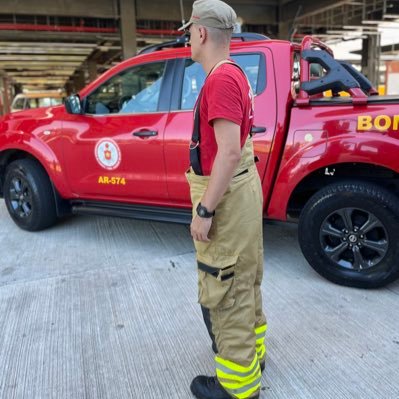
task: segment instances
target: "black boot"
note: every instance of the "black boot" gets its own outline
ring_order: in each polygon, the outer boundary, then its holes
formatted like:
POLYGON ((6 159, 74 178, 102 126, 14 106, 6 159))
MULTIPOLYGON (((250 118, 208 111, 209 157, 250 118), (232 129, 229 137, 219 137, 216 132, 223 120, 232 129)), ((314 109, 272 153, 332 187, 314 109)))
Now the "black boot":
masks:
MULTIPOLYGON (((197 376, 192 382, 190 386, 191 391, 197 399, 233 399, 223 388, 215 376, 210 377, 204 376, 197 376)), ((259 395, 251 397, 251 399, 259 399, 259 395)))

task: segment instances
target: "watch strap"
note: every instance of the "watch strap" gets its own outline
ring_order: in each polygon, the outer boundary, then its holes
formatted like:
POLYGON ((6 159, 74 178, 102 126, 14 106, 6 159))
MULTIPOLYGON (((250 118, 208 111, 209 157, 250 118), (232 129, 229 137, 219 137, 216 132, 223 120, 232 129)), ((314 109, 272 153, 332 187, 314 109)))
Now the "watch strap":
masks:
POLYGON ((197 213, 197 215, 203 218, 210 218, 214 216, 215 215, 215 211, 212 212, 208 211, 208 209, 200 203, 199 203, 196 209, 197 213))

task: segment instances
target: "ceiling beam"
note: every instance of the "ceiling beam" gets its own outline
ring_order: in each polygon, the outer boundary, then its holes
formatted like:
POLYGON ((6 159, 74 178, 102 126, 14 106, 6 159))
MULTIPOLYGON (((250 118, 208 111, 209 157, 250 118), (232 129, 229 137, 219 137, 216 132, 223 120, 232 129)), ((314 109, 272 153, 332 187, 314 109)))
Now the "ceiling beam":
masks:
POLYGON ((70 61, 66 60, 61 63, 58 61, 31 61, 28 66, 27 63, 22 63, 18 61, 6 61, 4 62, 0 60, 0 69, 17 68, 26 69, 31 66, 43 67, 56 66, 54 67, 64 68, 68 66, 70 67, 74 65, 81 65, 75 61, 70 61))
POLYGON ((29 47, 14 47, 2 48, 0 45, 0 56, 3 57, 3 54, 23 54, 46 55, 62 55, 66 56, 75 55, 81 55, 86 56, 90 54, 93 50, 86 50, 72 49, 74 50, 62 48, 56 49, 49 49, 29 47))
POLYGON ((84 16, 96 18, 118 18, 117 0, 87 0, 83 1, 79 0, 37 0, 33 1, 29 0, 1 0, 1 13, 5 14, 26 15, 55 16, 70 16, 75 17, 80 16, 84 16))
POLYGON ((44 76, 55 77, 68 77, 75 71, 72 69, 61 71, 54 71, 50 69, 46 70, 45 69, 38 71, 24 70, 26 71, 14 71, 10 69, 6 71, 8 75, 14 77, 40 77, 44 76))
POLYGON ((23 41, 13 42, 9 41, 5 42, 0 40, 0 47, 13 47, 17 45, 19 47, 29 46, 30 47, 35 46, 45 48, 53 48, 53 47, 57 48, 61 47, 70 48, 71 50, 76 49, 85 49, 89 50, 96 46, 94 43, 82 43, 60 42, 41 42, 36 40, 31 42, 27 41, 23 41))
MULTIPOLYGON (((14 71, 27 71, 25 70, 34 71, 44 71, 48 70, 55 71, 68 71, 72 70, 72 73, 75 69, 75 64, 71 64, 65 65, 61 64, 46 66, 40 63, 38 65, 34 65, 30 64, 28 68, 23 65, 19 64, 13 65, 8 66, 7 70, 14 71)), ((0 70, 5 68, 4 67, 0 65, 0 70)))
POLYGON ((281 7, 281 21, 292 21, 297 14, 299 9, 300 11, 298 17, 301 18, 312 15, 313 13, 317 13, 327 9, 334 8, 350 1, 351 0, 341 0, 333 2, 330 0, 318 0, 316 5, 313 0, 294 0, 281 7))
POLYGON ((14 55, 1 55, 0 63, 10 61, 30 62, 34 61, 55 62, 83 62, 86 58, 85 56, 69 55, 36 55, 30 54, 32 55, 26 55, 16 54, 14 55))
POLYGON ((61 83, 65 82, 65 79, 58 77, 40 77, 36 78, 28 77, 17 77, 19 78, 15 79, 17 82, 22 83, 36 84, 41 83, 48 83, 61 82, 61 83))
POLYGON ((110 40, 113 42, 120 40, 119 34, 112 34, 106 33, 102 34, 89 32, 80 33, 82 32, 59 32, 37 31, 33 32, 21 31, 12 31, 0 30, 0 41, 9 41, 13 42, 18 41, 25 42, 32 37, 32 43, 37 42, 43 42, 54 43, 67 41, 70 43, 77 43, 78 47, 82 43, 88 44, 92 43, 96 44, 100 41, 105 41, 110 40))
MULTIPOLYGON (((24 0, 1 0, 1 14, 17 15, 44 16, 71 17, 104 18, 109 19, 119 19, 118 0, 87 0, 83 1, 79 0, 38 0, 34 1, 24 0)), ((279 0, 230 0, 229 3, 244 20, 251 24, 277 24, 276 15, 276 9, 279 3, 279 0)), ((179 0, 136 0, 137 20, 181 21, 182 18, 179 0)), ((186 21, 190 18, 193 0, 183 0, 183 7, 186 21)))

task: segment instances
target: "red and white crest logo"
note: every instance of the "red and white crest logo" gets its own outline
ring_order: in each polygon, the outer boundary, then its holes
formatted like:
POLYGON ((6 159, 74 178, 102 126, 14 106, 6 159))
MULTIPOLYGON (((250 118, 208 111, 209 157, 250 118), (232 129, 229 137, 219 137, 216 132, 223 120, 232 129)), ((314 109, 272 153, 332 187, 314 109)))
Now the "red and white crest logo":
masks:
POLYGON ((95 156, 98 163, 104 168, 108 170, 112 170, 117 168, 121 161, 121 153, 119 148, 116 142, 111 139, 107 138, 99 141, 95 148, 95 156))

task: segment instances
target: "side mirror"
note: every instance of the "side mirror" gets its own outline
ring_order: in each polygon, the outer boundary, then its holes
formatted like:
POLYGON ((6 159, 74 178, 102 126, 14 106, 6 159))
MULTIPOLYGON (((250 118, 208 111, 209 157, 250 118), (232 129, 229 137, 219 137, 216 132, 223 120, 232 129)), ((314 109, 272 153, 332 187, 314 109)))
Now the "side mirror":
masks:
POLYGON ((66 98, 65 103, 65 107, 67 112, 71 114, 83 114, 83 110, 79 95, 71 95, 66 98))

